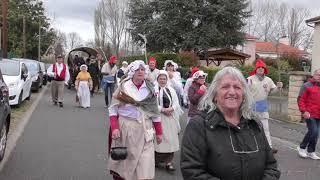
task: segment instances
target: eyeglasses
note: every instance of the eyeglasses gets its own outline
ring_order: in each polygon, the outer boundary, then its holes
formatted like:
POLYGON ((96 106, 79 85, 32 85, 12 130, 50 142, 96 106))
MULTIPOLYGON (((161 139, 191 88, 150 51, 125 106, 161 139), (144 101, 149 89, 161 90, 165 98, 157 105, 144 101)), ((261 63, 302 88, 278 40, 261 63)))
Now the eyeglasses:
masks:
POLYGON ((229 126, 228 124, 229 135, 232 148, 234 153, 241 154, 248 154, 255 153, 259 152, 259 147, 255 136, 253 132, 253 137, 255 142, 256 148, 256 150, 248 151, 239 151, 235 150, 233 143, 233 141, 231 135, 231 131, 229 126))

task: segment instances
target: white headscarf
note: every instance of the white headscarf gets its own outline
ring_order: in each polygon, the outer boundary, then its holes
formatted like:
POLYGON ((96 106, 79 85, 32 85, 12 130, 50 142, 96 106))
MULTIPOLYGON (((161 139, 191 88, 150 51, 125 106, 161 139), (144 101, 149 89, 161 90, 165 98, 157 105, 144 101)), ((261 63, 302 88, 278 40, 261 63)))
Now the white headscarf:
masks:
POLYGON ((143 60, 135 60, 135 61, 129 64, 128 69, 128 77, 126 77, 131 79, 134 75, 136 70, 138 70, 140 66, 141 66, 146 69, 147 69, 147 68, 143 60))
POLYGON ((80 69, 81 71, 84 66, 86 71, 88 70, 88 66, 84 64, 83 63, 80 67, 80 69))
POLYGON ((207 73, 203 72, 205 71, 200 70, 196 72, 195 72, 192 77, 193 81, 195 79, 197 79, 202 76, 205 76, 205 79, 207 77, 207 73))
POLYGON ((172 60, 166 60, 164 64, 164 65, 163 69, 166 70, 167 64, 170 63, 174 66, 174 70, 175 72, 178 68, 179 67, 177 63, 176 63, 172 60))

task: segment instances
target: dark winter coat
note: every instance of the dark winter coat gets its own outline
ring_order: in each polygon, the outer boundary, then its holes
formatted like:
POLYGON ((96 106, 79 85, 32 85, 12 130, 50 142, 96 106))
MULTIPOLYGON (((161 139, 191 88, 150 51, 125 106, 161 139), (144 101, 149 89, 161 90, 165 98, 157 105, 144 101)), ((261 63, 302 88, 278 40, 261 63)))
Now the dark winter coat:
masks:
POLYGON ((202 92, 199 90, 201 85, 195 82, 194 81, 190 87, 189 86, 188 94, 188 98, 190 102, 189 107, 188 116, 191 117, 192 117, 198 113, 198 105, 201 98, 204 94, 204 92, 202 92))
POLYGON ((277 162, 266 139, 262 126, 254 120, 248 120, 241 118, 239 126, 235 126, 226 122, 222 114, 217 110, 208 113, 206 112, 199 112, 199 115, 194 116, 188 124, 183 137, 181 152, 181 169, 184 180, 277 180, 280 176, 280 172, 277 168, 277 162), (236 153, 233 151, 253 151, 258 149, 258 152, 247 154, 242 154, 236 153), (234 149, 232 147, 230 137, 232 138, 234 149))

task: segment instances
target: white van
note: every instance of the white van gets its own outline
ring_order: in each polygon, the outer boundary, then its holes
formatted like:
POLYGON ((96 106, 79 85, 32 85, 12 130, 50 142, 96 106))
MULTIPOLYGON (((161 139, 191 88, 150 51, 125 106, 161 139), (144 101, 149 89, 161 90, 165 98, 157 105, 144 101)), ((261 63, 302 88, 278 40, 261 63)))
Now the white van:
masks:
POLYGON ((3 78, 9 89, 9 104, 12 105, 19 105, 26 99, 30 99, 31 95, 31 88, 32 82, 30 74, 27 67, 25 63, 18 61, 11 60, 7 59, 4 59, 0 60, 0 67, 2 72, 3 78))

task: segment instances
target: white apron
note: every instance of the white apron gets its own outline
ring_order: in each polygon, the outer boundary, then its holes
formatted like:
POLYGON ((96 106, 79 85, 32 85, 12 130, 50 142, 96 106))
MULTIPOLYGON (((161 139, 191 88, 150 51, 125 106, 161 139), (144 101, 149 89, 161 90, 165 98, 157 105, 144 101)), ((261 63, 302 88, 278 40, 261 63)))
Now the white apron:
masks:
MULTIPOLYGON (((174 152, 179 151, 179 137, 178 135, 181 129, 179 119, 183 112, 179 104, 179 102, 178 98, 174 89, 169 86, 165 87, 169 90, 171 95, 172 99, 171 104, 170 102, 170 107, 173 107, 174 111, 173 115, 169 117, 161 113, 161 121, 163 133, 162 142, 159 144, 155 143, 155 151, 159 153, 170 153, 174 152)), ((163 89, 159 91, 159 88, 158 83, 155 87, 157 96, 158 96, 158 100, 160 105, 159 109, 161 112, 161 108, 163 105, 162 97, 165 92, 163 89)), ((168 98, 170 95, 168 94, 167 94, 168 98)))
POLYGON ((90 107, 90 92, 89 85, 88 81, 80 81, 79 83, 77 95, 78 95, 79 99, 80 106, 86 108, 90 107))
MULTIPOLYGON (((121 135, 118 140, 112 140, 113 142, 110 147, 123 146, 128 147, 128 156, 125 160, 119 161, 114 161, 109 157, 108 165, 108 169, 118 173, 120 176, 126 180, 149 179, 153 179, 155 175, 155 170, 154 147, 154 141, 146 142, 145 139, 144 129, 142 123, 137 120, 119 116, 119 122, 121 135)), ((152 120, 146 120, 146 128, 149 129, 152 127, 152 120)))

